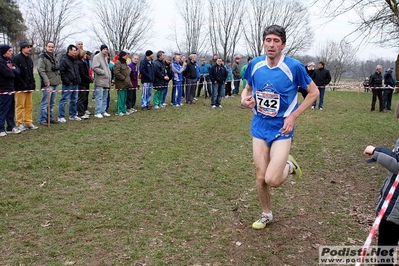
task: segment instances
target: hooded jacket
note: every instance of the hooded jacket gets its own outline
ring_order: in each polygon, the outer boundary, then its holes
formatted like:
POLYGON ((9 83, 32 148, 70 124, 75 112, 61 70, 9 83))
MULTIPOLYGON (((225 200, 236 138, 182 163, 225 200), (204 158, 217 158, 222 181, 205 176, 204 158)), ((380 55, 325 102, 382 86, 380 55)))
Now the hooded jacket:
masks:
POLYGON ((119 58, 115 63, 114 69, 115 81, 115 88, 119 90, 122 90, 132 88, 132 83, 130 78, 131 68, 127 65, 126 61, 127 60, 123 58, 119 58))

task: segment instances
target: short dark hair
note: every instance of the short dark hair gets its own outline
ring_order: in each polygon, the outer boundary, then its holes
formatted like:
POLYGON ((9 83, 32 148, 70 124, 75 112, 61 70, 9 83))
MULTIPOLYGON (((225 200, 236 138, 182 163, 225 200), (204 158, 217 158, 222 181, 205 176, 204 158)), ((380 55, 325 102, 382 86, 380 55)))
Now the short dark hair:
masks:
POLYGON ((67 52, 73 49, 74 47, 77 51, 77 47, 75 45, 71 44, 67 47, 67 52))
POLYGON ((263 41, 265 41, 267 35, 272 34, 274 34, 280 37, 282 41, 283 44, 286 43, 286 32, 284 28, 284 27, 277 25, 271 25, 266 27, 263 33, 263 41))
POLYGON ((324 68, 325 64, 325 63, 321 61, 318 63, 321 64, 324 68))
POLYGON ((160 50, 161 51, 158 51, 156 55, 158 57, 156 58, 160 58, 162 55, 163 53, 164 55, 164 51, 160 50))

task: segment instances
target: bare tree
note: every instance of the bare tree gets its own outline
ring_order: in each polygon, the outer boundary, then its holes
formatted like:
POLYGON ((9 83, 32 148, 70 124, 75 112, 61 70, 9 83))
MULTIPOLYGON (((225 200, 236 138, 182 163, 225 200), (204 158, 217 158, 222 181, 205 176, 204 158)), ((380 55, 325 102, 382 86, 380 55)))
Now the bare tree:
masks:
POLYGON ((205 8, 206 0, 175 0, 175 4, 177 7, 179 17, 183 20, 184 34, 181 34, 179 29, 176 27, 181 24, 174 23, 175 30, 174 31, 174 36, 173 38, 176 44, 180 51, 184 50, 189 53, 195 52, 199 54, 204 53, 206 49, 205 45, 207 40, 204 37, 204 23, 206 18, 204 12, 205 8), (182 46, 180 43, 180 37, 184 40, 182 46))
POLYGON ((56 45, 56 50, 58 50, 66 39, 78 32, 73 27, 77 22, 82 13, 78 12, 79 8, 79 0, 34 0, 26 2, 26 8, 28 32, 28 37, 35 47, 43 47, 47 41, 53 41, 56 45))
MULTIPOLYGON (((398 43, 399 37, 399 4, 397 0, 339 0, 335 1, 325 0, 321 1, 315 0, 314 1, 322 4, 323 8, 320 13, 325 14, 329 14, 328 17, 331 20, 343 14, 350 12, 354 12, 352 24, 357 27, 347 35, 358 34, 362 39, 362 43, 366 42, 377 43, 382 46, 393 47, 399 47, 398 43)), ((396 67, 396 79, 399 80, 399 69, 396 67)), ((399 66, 399 62, 395 63, 399 66)))
POLYGON ((246 1, 240 0, 218 0, 220 1, 209 0, 209 34, 211 45, 213 52, 219 55, 225 60, 228 58, 232 58, 235 53, 236 47, 240 39, 242 31, 242 19, 246 10, 245 5, 246 1))
POLYGON ((335 84, 339 82, 343 74, 351 69, 356 63, 356 49, 353 49, 352 45, 344 40, 339 41, 341 42, 327 41, 324 46, 320 48, 318 58, 326 64, 326 68, 328 68, 331 74, 332 78, 332 83, 335 84))
POLYGON ((152 6, 149 0, 121 0, 116 3, 114 0, 97 0, 96 5, 91 8, 92 13, 96 20, 93 24, 93 31, 99 41, 108 45, 111 50, 120 50, 125 49, 137 51, 148 41, 152 34, 151 33, 152 20, 151 15, 152 6))
POLYGON ((262 1, 256 0, 249 0, 248 7, 249 12, 247 12, 245 23, 247 28, 244 32, 245 39, 249 52, 256 56, 263 54, 263 42, 262 38, 264 27, 275 24, 285 27, 287 36, 287 45, 285 49, 285 54, 293 56, 297 52, 309 48, 312 42, 313 34, 310 26, 309 15, 307 7, 300 2, 295 0, 282 1, 278 0, 266 0, 262 1))

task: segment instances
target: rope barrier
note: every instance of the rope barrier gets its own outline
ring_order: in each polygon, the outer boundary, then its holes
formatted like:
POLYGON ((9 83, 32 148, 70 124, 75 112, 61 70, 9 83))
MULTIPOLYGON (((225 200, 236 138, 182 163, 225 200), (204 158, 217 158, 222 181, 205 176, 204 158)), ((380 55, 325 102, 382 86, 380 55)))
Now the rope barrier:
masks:
POLYGON ((355 265, 356 266, 360 266, 363 261, 367 251, 369 247, 379 225, 387 209, 395 191, 399 182, 399 174, 397 174, 396 178, 392 186, 389 191, 387 196, 380 210, 378 215, 375 220, 373 225, 367 238, 363 246, 362 251, 360 255, 359 260, 355 265))

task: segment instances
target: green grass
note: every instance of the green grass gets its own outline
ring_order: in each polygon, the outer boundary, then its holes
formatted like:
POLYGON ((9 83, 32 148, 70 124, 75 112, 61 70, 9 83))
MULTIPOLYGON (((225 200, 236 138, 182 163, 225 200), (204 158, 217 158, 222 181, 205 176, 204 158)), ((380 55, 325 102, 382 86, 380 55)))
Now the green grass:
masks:
MULTIPOLYGON (((323 111, 307 111, 298 119, 292 153, 303 168, 305 181, 297 182, 290 179, 279 188, 272 190, 272 207, 275 219, 271 226, 261 231, 252 230, 251 223, 259 217, 260 209, 255 189, 254 166, 252 160, 252 141, 249 130, 252 113, 239 107, 239 98, 222 99, 223 109, 213 110, 203 97, 194 105, 135 113, 129 116, 75 121, 1 138, 0 183, 0 261, 2 265, 282 265, 317 265, 319 245, 362 245, 374 219, 374 206, 387 171, 377 164, 366 164, 362 152, 368 144, 391 147, 396 142, 398 125, 393 113, 370 112, 371 93, 357 93, 349 91, 327 91, 323 111)), ((34 121, 37 121, 40 92, 34 94, 34 121)), ((115 94, 113 90, 110 113, 115 110, 115 94)), ((399 95, 394 94, 393 104, 399 99, 399 95)))

